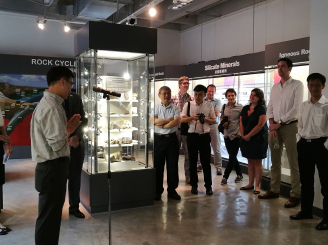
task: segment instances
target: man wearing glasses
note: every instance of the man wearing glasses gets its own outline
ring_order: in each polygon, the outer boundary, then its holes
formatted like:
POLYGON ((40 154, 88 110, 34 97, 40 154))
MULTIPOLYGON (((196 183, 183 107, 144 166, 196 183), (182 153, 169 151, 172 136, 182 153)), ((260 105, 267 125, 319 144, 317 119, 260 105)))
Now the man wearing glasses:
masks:
MULTIPOLYGON (((179 80, 178 85, 179 83, 179 91, 176 95, 172 96, 171 102, 172 101, 179 109, 181 114, 183 107, 186 102, 193 101, 194 98, 187 93, 187 92, 189 88, 189 78, 185 76, 182 76, 179 80)), ((188 184, 190 184, 190 179, 189 160, 187 144, 187 135, 181 135, 181 123, 178 127, 177 135, 179 144, 178 145, 180 150, 180 147, 182 142, 182 146, 183 152, 185 156, 184 166, 186 182, 188 184)))
POLYGON ((198 194, 198 180, 197 169, 198 151, 203 168, 203 172, 206 191, 206 195, 213 195, 212 186, 211 168, 210 164, 211 152, 210 142, 211 144, 210 129, 210 124, 216 124, 216 118, 213 106, 210 102, 204 101, 206 95, 207 89, 204 85, 197 85, 194 89, 194 96, 195 100, 190 103, 190 112, 188 116, 188 104, 185 105, 181 114, 181 122, 190 124, 187 137, 189 158, 190 160, 190 174, 191 178, 190 183, 192 187, 191 192, 193 194, 198 194))
POLYGON ((65 200, 67 179, 69 170, 69 158, 70 152, 68 136, 72 134, 81 123, 79 114, 74 114, 68 122, 63 105, 64 101, 69 95, 73 82, 74 75, 68 67, 57 66, 50 69, 47 74, 48 91, 44 91, 44 95, 32 115, 30 132, 31 136, 31 146, 32 158, 37 164, 35 171, 35 189, 39 192, 38 217, 36 222, 35 239, 36 245, 41 245, 45 244, 52 245, 58 244, 63 204, 65 200))

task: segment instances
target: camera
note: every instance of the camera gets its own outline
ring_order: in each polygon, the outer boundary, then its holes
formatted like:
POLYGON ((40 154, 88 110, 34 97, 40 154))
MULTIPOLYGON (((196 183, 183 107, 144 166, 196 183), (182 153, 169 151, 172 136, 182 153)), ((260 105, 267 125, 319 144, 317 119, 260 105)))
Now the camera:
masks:
POLYGON ((201 124, 204 124, 205 122, 205 115, 202 113, 198 113, 199 117, 199 120, 201 124))

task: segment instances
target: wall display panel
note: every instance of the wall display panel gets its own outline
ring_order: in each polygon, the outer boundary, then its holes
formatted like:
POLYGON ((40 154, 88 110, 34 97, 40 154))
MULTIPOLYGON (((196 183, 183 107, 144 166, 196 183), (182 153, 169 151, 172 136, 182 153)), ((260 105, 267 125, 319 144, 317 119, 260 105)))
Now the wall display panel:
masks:
MULTIPOLYGON (((11 139, 11 144, 14 150, 14 152, 11 158, 15 159, 31 158, 30 121, 34 110, 38 102, 43 98, 43 93, 48 87, 46 79, 46 73, 51 67, 60 65, 68 67, 74 71, 75 69, 75 60, 66 58, 58 58, 34 56, 25 56, 0 54, 0 107, 7 133, 11 139)), ((76 90, 74 86, 72 90, 76 90)))

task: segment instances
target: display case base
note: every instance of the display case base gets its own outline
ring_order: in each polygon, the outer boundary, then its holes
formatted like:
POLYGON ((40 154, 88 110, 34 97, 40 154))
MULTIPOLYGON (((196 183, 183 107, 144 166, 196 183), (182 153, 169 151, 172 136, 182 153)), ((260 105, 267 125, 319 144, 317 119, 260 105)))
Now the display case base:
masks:
MULTIPOLYGON (((152 168, 140 168, 140 166, 136 166, 136 162, 123 162, 124 168, 119 171, 115 170, 118 166, 112 168, 114 169, 111 175, 111 209, 112 211, 116 210, 134 208, 138 207, 154 205, 156 169, 152 168)), ((82 204, 90 214, 105 212, 108 212, 108 185, 108 172, 93 174, 89 173, 83 169, 81 179, 81 185, 80 198, 82 204)), ((120 163, 114 163, 115 166, 120 163)))

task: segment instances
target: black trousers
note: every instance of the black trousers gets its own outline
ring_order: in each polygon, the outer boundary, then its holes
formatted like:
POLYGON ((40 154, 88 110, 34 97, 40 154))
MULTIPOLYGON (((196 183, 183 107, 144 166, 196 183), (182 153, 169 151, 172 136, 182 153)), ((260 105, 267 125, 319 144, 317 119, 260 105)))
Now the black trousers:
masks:
POLYGON ((69 212, 74 212, 79 209, 80 197, 81 175, 84 158, 84 145, 82 142, 77 148, 71 147, 70 159, 69 166, 68 190, 69 204, 69 212))
POLYGON ((298 159, 301 187, 301 211, 308 214, 312 214, 312 210, 314 198, 314 184, 315 164, 317 168, 321 185, 321 192, 323 196, 323 203, 324 219, 328 221, 328 150, 324 147, 324 143, 327 138, 323 137, 321 138, 312 140, 309 142, 305 139, 301 138, 297 143, 298 159))
POLYGON ((241 176, 242 175, 239 163, 237 159, 237 156, 241 142, 241 138, 237 138, 237 137, 232 140, 228 137, 226 138, 224 138, 225 143, 229 156, 229 160, 223 176, 226 179, 228 179, 233 169, 234 168, 235 168, 236 174, 241 176))
POLYGON ((57 245, 58 243, 60 230, 62 211, 66 193, 66 186, 69 168, 69 157, 62 157, 57 159, 51 160, 37 164, 35 171, 35 187, 39 194, 38 217, 36 222, 35 239, 36 245, 57 245))
POLYGON ((178 167, 179 151, 178 140, 176 134, 173 134, 173 136, 165 138, 159 138, 155 137, 154 142, 154 166, 156 170, 156 194, 162 194, 164 190, 163 185, 164 170, 165 162, 166 160, 167 176, 167 183, 168 185, 167 192, 174 192, 178 186, 179 182, 178 167))
POLYGON ((188 152, 189 156, 190 172, 190 183, 192 187, 198 187, 197 160, 198 162, 198 151, 200 155, 200 160, 203 168, 203 172, 205 184, 204 187, 208 188, 212 186, 211 168, 210 164, 211 158, 211 149, 210 145, 211 139, 209 133, 203 134, 192 133, 188 133, 187 140, 188 152))

